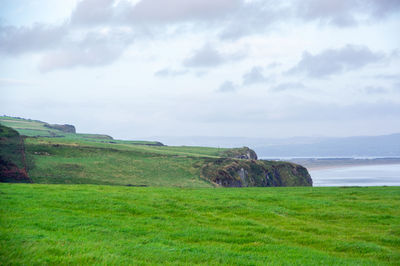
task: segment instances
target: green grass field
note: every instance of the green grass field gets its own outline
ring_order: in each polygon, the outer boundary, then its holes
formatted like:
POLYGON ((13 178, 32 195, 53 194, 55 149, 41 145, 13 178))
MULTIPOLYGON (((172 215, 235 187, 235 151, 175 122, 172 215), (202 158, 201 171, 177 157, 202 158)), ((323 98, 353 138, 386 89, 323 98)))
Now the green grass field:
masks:
POLYGON ((69 133, 66 133, 56 129, 45 127, 46 123, 38 120, 27 119, 4 116, 0 116, 0 124, 5 126, 10 127, 18 131, 22 135, 30 137, 54 137, 66 139, 66 141, 76 140, 77 141, 99 142, 102 143, 122 143, 138 145, 154 145, 158 143, 154 141, 143 141, 139 140, 131 141, 111 140, 109 136, 100 134, 69 133))
POLYGON ((34 164, 30 166, 29 175, 34 183, 99 184, 117 185, 197 187, 212 187, 213 185, 208 181, 200 178, 200 169, 205 159, 215 157, 223 149, 195 147, 180 147, 133 145, 129 143, 101 143, 81 139, 61 138, 27 138, 25 142, 26 156, 34 164))
POLYGON ((400 187, 336 188, 202 188, 192 189, 168 188, 142 188, 113 186, 67 185, 0 184, 0 223, 1 227, 0 258, 1 264, 23 264, 27 265, 98 264, 108 265, 133 264, 178 264, 275 265, 398 265, 400 258, 400 187))
POLYGON ((25 151, 28 162, 28 174, 34 183, 79 184, 133 185, 138 186, 164 186, 187 187, 212 187, 213 185, 207 180, 200 178, 200 168, 206 158, 219 158, 227 149, 200 147, 181 147, 157 146, 157 142, 151 141, 127 141, 110 139, 103 135, 93 134, 81 134, 67 133, 57 130, 44 127, 45 123, 40 121, 8 117, 2 116, 0 120, 1 124, 13 128, 23 135, 28 136, 25 140, 25 151))

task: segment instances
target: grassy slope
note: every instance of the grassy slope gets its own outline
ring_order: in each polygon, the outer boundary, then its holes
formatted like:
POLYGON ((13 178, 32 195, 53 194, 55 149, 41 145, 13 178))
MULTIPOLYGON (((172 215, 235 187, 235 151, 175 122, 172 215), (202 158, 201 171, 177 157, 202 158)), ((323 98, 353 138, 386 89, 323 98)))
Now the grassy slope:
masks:
POLYGON ((400 255, 400 187, 349 188, 246 188, 238 189, 228 188, 212 189, 142 188, 82 185, 32 185, 0 184, 0 261, 6 264, 195 264, 223 264, 260 265, 269 264, 372 265, 399 264, 400 255))
MULTIPOLYGON (((59 130, 55 129, 48 128, 44 126, 46 123, 41 121, 28 119, 10 117, 4 116, 0 116, 0 124, 3 124, 5 126, 11 127, 18 131, 21 135, 33 137, 60 137, 71 140, 85 140, 93 142, 105 142, 109 143, 110 141, 115 142, 123 142, 125 141, 107 139, 109 136, 98 134, 83 134, 79 133, 75 134, 71 133, 66 133, 59 130)), ((156 144, 156 142, 150 141, 127 141, 131 144, 156 144)))
POLYGON ((26 155, 30 162, 35 162, 29 166, 29 175, 34 183, 72 183, 126 185, 169 186, 188 187, 212 187, 211 183, 200 178, 199 167, 203 164, 204 158, 211 158, 219 156, 225 149, 198 147, 182 147, 150 146, 141 144, 152 144, 156 142, 111 140, 104 139, 104 135, 86 134, 70 134, 44 127, 44 122, 6 117, 0 117, 0 123, 14 128, 22 134, 40 137, 30 137, 25 140, 26 155), (52 135, 57 137, 48 137, 52 135))
POLYGON ((28 138, 25 145, 27 157, 36 163, 28 173, 35 183, 77 183, 127 185, 168 186, 191 187, 208 187, 213 186, 208 182, 200 178, 200 168, 205 158, 213 157, 218 153, 218 149, 195 147, 163 147, 125 144, 96 143, 83 140, 73 140, 65 138, 28 138))

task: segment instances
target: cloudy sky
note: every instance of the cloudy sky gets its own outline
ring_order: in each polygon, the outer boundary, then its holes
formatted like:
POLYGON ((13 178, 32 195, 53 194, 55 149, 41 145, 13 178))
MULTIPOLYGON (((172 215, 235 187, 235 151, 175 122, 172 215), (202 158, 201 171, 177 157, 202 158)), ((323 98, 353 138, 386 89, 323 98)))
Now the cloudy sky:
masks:
POLYGON ((394 0, 154 0, 63 0, 0 0, 0 114, 43 120, 53 123, 73 123, 79 132, 106 133, 118 138, 132 139, 156 136, 235 136, 258 137, 325 136, 373 135, 400 132, 400 0, 394 0))

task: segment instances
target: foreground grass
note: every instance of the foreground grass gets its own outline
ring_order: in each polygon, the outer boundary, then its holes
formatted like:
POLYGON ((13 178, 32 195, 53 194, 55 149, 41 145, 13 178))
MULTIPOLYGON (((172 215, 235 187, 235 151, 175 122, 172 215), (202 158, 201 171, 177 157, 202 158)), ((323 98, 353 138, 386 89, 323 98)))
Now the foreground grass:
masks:
POLYGON ((0 184, 0 261, 5 264, 241 264, 246 265, 269 264, 321 264, 325 265, 340 264, 349 265, 398 264, 400 258, 400 187, 348 188, 269 188, 215 189, 143 188, 84 185, 46 185, 0 184))

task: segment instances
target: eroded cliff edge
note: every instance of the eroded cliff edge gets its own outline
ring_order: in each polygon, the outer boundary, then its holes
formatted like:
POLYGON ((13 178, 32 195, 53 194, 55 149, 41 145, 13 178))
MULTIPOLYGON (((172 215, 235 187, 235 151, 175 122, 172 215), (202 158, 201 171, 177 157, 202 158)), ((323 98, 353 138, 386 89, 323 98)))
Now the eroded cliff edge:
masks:
POLYGON ((290 186, 312 186, 312 179, 306 168, 297 164, 286 162, 275 161, 257 160, 257 156, 254 151, 246 147, 240 149, 236 149, 235 152, 228 153, 230 158, 208 159, 202 167, 200 171, 201 178, 208 180, 218 186, 229 187, 267 187, 290 186), (244 153, 242 155, 238 154, 239 150, 244 153))

